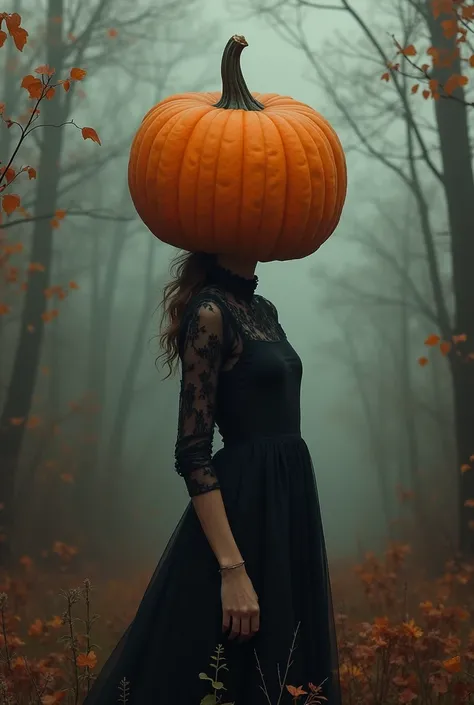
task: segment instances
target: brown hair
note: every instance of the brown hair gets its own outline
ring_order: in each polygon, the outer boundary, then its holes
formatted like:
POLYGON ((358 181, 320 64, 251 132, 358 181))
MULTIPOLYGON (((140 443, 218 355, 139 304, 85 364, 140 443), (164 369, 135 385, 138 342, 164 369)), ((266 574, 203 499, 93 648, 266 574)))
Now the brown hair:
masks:
POLYGON ((179 355, 178 342, 179 329, 185 307, 191 298, 198 293, 205 283, 209 271, 217 256, 200 252, 180 252, 172 261, 170 267, 171 280, 165 286, 161 303, 162 311, 160 330, 160 345, 163 351, 156 360, 163 358, 163 364, 168 366, 169 371, 165 378, 169 377, 177 368, 179 355))

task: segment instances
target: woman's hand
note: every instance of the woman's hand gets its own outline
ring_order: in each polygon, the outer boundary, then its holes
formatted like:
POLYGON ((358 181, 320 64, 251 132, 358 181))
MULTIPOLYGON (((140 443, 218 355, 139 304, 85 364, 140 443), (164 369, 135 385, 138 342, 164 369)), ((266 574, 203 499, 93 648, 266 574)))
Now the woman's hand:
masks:
POLYGON ((244 566, 234 569, 222 571, 221 595, 223 615, 223 632, 227 632, 231 626, 231 631, 228 638, 232 640, 239 636, 239 641, 246 641, 258 632, 260 624, 260 612, 258 598, 244 566))

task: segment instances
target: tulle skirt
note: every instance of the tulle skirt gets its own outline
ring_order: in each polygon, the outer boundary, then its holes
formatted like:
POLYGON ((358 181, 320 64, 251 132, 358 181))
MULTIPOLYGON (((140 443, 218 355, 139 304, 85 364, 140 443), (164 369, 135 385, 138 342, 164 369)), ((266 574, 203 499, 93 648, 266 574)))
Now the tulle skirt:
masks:
POLYGON ((216 559, 209 546, 191 502, 187 506, 159 561, 134 618, 105 664, 85 701, 85 705, 111 705, 119 702, 121 683, 127 682, 129 705, 199 705, 206 695, 215 693, 223 698, 220 702, 238 705, 275 705, 282 687, 285 692, 281 704, 292 701, 285 685, 302 686, 308 692, 308 684, 320 685, 329 705, 340 705, 336 640, 327 561, 317 490, 309 451, 300 436, 265 438, 227 445, 213 457, 232 531, 259 599, 260 611, 260 630, 256 636, 243 644, 229 639, 222 633, 221 580, 216 559), (224 685, 217 692, 204 674, 224 685), (216 664, 226 666, 216 674, 216 664))

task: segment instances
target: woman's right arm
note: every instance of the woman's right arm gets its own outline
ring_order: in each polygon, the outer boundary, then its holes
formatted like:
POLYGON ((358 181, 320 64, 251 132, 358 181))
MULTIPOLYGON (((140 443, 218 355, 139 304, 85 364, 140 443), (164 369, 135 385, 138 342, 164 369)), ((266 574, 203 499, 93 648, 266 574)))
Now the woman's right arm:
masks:
MULTIPOLYGON (((221 568, 240 563, 243 559, 235 540, 228 520, 218 480, 212 465, 212 444, 214 428, 214 417, 218 379, 223 357, 223 324, 221 312, 216 304, 207 302, 200 305, 187 320, 180 347, 182 367, 178 436, 175 455, 177 472, 184 477, 187 488, 203 530, 221 568)), ((232 621, 231 638, 239 635, 245 638, 258 630, 258 600, 244 566, 235 569, 223 570, 222 576, 223 628, 228 629, 232 621)))

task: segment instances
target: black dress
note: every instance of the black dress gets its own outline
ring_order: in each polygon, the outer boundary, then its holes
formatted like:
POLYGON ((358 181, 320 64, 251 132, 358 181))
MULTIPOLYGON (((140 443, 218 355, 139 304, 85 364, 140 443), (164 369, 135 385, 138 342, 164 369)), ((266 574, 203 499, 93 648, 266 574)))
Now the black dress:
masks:
MULTIPOLYGON (((314 473, 308 449, 300 434, 300 389, 303 364, 286 338, 272 303, 254 293, 256 281, 243 278, 214 265, 207 285, 190 301, 183 316, 180 334, 182 373, 178 439, 176 445, 176 470, 185 478, 190 496, 220 489, 234 537, 260 602, 260 631, 244 644, 229 639, 222 633, 221 580, 217 562, 190 501, 159 562, 133 620, 102 669, 84 705, 112 705, 119 701, 121 679, 128 680, 128 705, 199 705, 206 695, 215 692, 210 681, 198 677, 201 672, 213 678, 216 648, 221 643, 227 670, 220 670, 218 679, 226 689, 217 691, 218 699, 203 701, 241 705, 274 705, 278 701, 280 682, 284 677, 293 641, 295 645, 285 683, 308 690, 308 682, 321 687, 329 705, 340 705, 336 641, 324 537, 314 473), (225 446, 212 457, 212 437, 216 423, 225 446), (258 664, 263 674, 268 697, 264 693, 258 664)), ((280 704, 293 702, 286 687, 280 704)))

